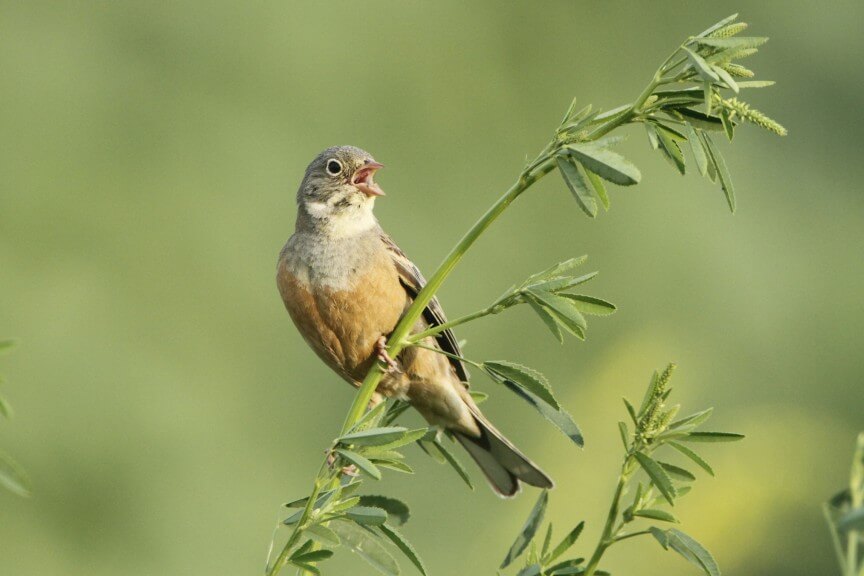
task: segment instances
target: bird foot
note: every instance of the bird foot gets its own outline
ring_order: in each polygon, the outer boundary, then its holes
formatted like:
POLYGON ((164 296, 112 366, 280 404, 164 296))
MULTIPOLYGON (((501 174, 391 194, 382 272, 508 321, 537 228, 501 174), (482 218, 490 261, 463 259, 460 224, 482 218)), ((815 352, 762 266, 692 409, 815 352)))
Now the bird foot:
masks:
POLYGON ((388 368, 387 373, 400 373, 401 371, 397 362, 388 354, 385 337, 381 336, 376 343, 375 348, 378 359, 387 364, 388 368))

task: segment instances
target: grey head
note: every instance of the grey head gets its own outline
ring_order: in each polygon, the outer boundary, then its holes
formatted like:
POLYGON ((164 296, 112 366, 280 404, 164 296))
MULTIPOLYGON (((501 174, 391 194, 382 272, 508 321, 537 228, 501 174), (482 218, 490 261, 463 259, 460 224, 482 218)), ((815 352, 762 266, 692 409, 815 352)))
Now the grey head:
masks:
POLYGON ((383 167, 367 152, 354 146, 339 146, 329 148, 318 154, 308 166, 297 194, 298 212, 298 228, 327 229, 340 235, 347 235, 352 232, 359 232, 377 224, 372 213, 375 198, 384 194, 373 178, 376 171, 383 167))

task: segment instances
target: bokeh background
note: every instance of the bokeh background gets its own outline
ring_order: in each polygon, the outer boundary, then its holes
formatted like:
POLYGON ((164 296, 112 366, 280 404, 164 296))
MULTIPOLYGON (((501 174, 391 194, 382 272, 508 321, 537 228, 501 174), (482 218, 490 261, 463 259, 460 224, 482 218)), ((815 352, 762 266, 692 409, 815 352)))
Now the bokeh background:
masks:
MULTIPOLYGON (((526 275, 572 255, 590 254, 590 268, 603 271, 589 290, 620 305, 619 314, 591 322, 588 341, 557 344, 528 310, 518 310, 459 329, 471 358, 520 360, 545 372, 587 436, 581 452, 515 398, 478 377, 476 387, 494 392, 486 413, 558 480, 550 515, 561 532, 583 518, 589 523, 581 550, 595 543, 621 458, 615 422, 625 416, 620 396, 639 399, 652 369, 678 361, 677 396, 689 408, 717 407, 712 428, 746 433, 746 443, 705 447, 719 478, 701 480, 679 508, 684 527, 713 551, 726 573, 742 576, 833 574, 836 567, 819 504, 846 483, 855 433, 864 427, 861 345, 864 229, 860 151, 864 4, 857 2, 744 1, 725 3, 547 1, 543 2, 29 2, 0 2, 0 336, 17 338, 20 345, 0 362, 17 419, 0 423, 0 444, 29 470, 36 490, 30 501, 0 491, 0 573, 14 576, 260 574, 281 503, 304 494, 351 400, 351 390, 318 362, 290 324, 273 284, 276 254, 293 229, 294 194, 305 165, 321 148, 347 142, 367 149, 388 166, 377 178, 389 195, 376 208, 383 225, 423 269, 430 272, 457 238, 512 181, 525 159, 543 147, 572 96, 608 108, 635 98, 665 55, 681 40, 736 10, 772 41, 749 65, 778 86, 751 94, 751 101, 790 128, 785 140, 746 126, 725 150, 739 193, 739 213, 730 216, 720 190, 698 176, 678 177, 634 127, 624 150, 644 171, 641 186, 612 191, 612 210, 593 222, 583 217, 558 179, 549 177, 529 192, 477 245, 440 294, 452 317, 474 310, 526 275)), ((416 476, 390 474, 379 488, 410 500, 415 518, 405 528, 434 574, 492 574, 535 500, 531 492, 512 502, 499 501, 481 482, 471 494, 453 473, 410 450, 416 476)), ((694 568, 645 539, 615 548, 604 566, 616 574, 695 574, 694 568)), ((343 552, 329 566, 331 574, 371 574, 343 552)))

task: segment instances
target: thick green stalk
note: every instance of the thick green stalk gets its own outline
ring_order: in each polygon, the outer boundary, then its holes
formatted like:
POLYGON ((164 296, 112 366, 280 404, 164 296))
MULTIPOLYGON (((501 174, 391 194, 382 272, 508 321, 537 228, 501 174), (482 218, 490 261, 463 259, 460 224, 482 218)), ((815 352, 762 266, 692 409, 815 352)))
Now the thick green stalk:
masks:
MULTIPOLYGON (((555 164, 551 160, 539 165, 534 171, 524 172, 517 182, 475 223, 445 259, 417 296, 412 304, 392 333, 388 341, 388 353, 394 358, 410 343, 408 339, 409 333, 427 305, 468 250, 480 236, 504 211, 513 201, 533 184, 554 168, 555 164)), ((342 434, 346 433, 362 416, 384 372, 383 365, 379 361, 368 373, 356 395, 342 428, 342 434)))

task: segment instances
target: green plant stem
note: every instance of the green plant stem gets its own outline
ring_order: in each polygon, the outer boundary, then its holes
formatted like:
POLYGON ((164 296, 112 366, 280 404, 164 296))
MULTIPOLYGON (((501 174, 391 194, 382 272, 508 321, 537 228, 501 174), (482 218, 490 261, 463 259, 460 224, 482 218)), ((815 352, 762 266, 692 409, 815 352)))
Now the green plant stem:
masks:
POLYGON ((422 341, 428 337, 436 335, 444 331, 479 318, 495 313, 495 307, 492 306, 481 310, 441 324, 431 327, 426 330, 408 337, 408 344, 415 344, 422 341))
MULTIPOLYGON (((632 473, 632 468, 631 461, 633 457, 629 453, 624 462, 617 486, 609 509, 601 536, 595 549, 585 569, 584 576, 593 576, 603 555, 609 547, 619 540, 614 537, 615 525, 618 517, 624 489, 632 473)), ((639 535, 634 533, 632 536, 639 535)))
MULTIPOLYGON (((536 158, 523 170, 518 179, 486 212, 463 237, 447 256, 417 296, 388 339, 388 352, 391 357, 397 357, 404 348, 415 344, 423 338, 437 334, 446 329, 492 313, 494 306, 427 330, 413 337, 409 333, 428 304, 470 248, 490 225, 497 220, 510 204, 536 182, 556 167, 555 158, 558 142, 554 138, 536 158)), ((325 484, 331 485, 338 480, 338 474, 331 478, 330 465, 325 461, 318 473, 313 491, 300 519, 273 565, 267 572, 267 576, 276 576, 287 562, 293 547, 297 544, 314 507, 314 503, 325 484)), ((665 81, 663 74, 666 70, 662 67, 655 73, 651 82, 628 108, 603 120, 584 140, 594 140, 629 122, 642 113, 642 107, 657 87, 665 81)), ((362 417, 386 369, 383 362, 376 362, 366 375, 350 407, 341 429, 340 436, 351 430, 362 417)), ((629 475, 623 472, 600 543, 585 572, 585 576, 592 576, 605 550, 614 542, 612 535, 623 489, 629 475)), ((677 48, 664 65, 678 52, 677 48)))

